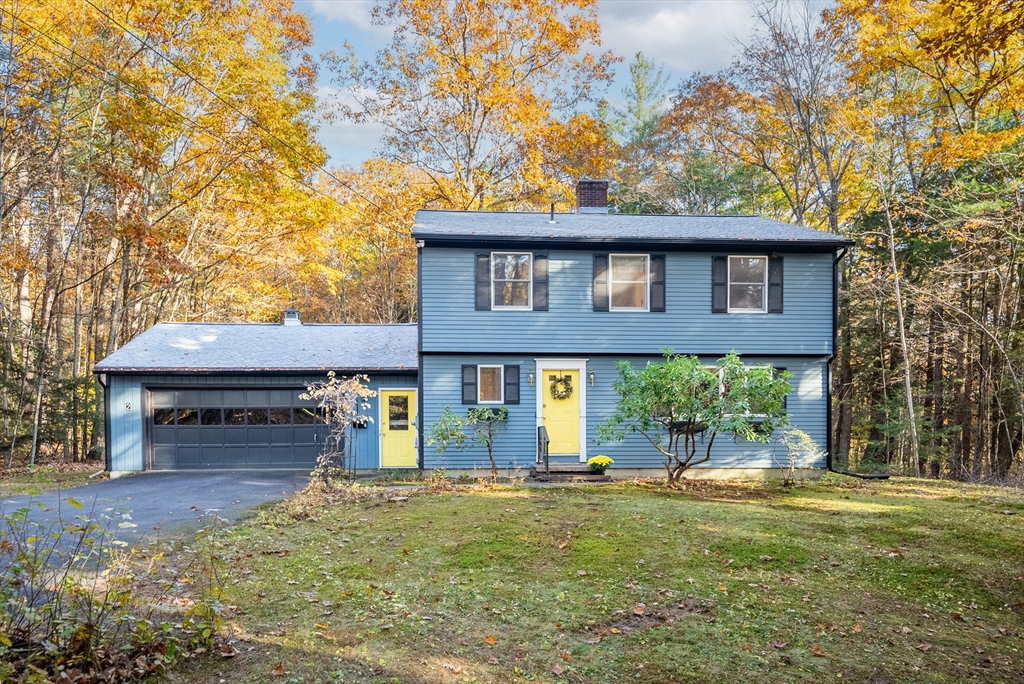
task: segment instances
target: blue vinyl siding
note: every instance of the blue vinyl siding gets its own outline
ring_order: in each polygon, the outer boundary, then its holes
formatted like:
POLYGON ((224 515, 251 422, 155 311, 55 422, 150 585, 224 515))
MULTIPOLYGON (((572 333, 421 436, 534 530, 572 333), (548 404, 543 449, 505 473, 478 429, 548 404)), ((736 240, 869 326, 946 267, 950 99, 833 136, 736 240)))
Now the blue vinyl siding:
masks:
POLYGON ((671 347, 678 352, 715 355, 735 349, 743 355, 830 354, 832 343, 832 254, 784 254, 784 314, 711 314, 711 252, 668 252, 666 262, 666 313, 593 312, 592 307, 593 251, 550 250, 549 283, 550 308, 548 312, 474 311, 474 254, 479 250, 429 247, 422 249, 421 353, 436 351, 461 351, 483 353, 524 353, 554 355, 585 355, 589 353, 658 354, 663 347, 671 347))
MULTIPOLYGON (((509 406, 509 422, 495 440, 495 454, 500 468, 529 467, 536 459, 536 387, 528 384, 527 373, 536 366, 535 356, 439 355, 424 354, 419 362, 427 399, 424 411, 423 433, 428 436, 430 425, 435 422, 446 404, 459 413, 469 408, 461 404, 461 364, 519 364, 521 368, 521 404, 509 406)), ((611 385, 618 376, 615 356, 589 358, 586 369, 593 369, 596 377, 594 386, 587 385, 587 423, 586 446, 588 456, 604 454, 613 458, 617 468, 661 468, 663 463, 662 457, 641 435, 633 434, 618 442, 597 443, 596 425, 613 413, 617 397, 611 385)), ((787 401, 792 425, 808 433, 823 450, 826 443, 826 414, 825 359, 747 356, 743 359, 749 364, 764 364, 787 368, 794 376, 790 381, 793 388, 787 401)), ((731 436, 719 435, 714 443, 711 461, 703 466, 717 468, 770 468, 787 464, 786 448, 774 445, 748 442, 731 436)), ((424 450, 425 467, 457 469, 490 468, 485 448, 475 446, 463 452, 451 451, 439 453, 429 444, 424 450)), ((657 357, 627 357, 628 362, 637 365, 657 361, 657 357)), ((800 463, 801 467, 825 468, 825 458, 809 463, 800 463)), ((706 362, 713 362, 716 357, 707 357, 706 362)), ((701 440, 697 449, 706 448, 701 440)))
MULTIPOLYGON (((246 386, 279 387, 301 387, 326 378, 322 376, 252 375, 216 376, 211 375, 110 375, 111 411, 110 437, 111 471, 136 471, 148 468, 145 437, 150 407, 144 405, 145 387, 223 387, 246 386)), ((356 467, 360 469, 374 469, 379 467, 379 443, 378 398, 374 396, 364 413, 374 419, 366 428, 352 430, 353 447, 357 456, 356 467)), ((371 375, 369 385, 371 389, 388 388, 416 388, 417 380, 415 375, 371 375)))

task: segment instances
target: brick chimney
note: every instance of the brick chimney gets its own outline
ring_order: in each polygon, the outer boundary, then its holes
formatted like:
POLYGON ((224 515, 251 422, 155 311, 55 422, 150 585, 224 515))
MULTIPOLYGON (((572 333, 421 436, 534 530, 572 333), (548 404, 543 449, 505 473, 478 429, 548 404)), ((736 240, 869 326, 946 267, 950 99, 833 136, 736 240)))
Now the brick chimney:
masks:
POLYGON ((610 183, 606 180, 582 178, 578 182, 576 189, 577 207, 577 213, 599 213, 604 214, 608 213, 608 205, 607 192, 610 183))

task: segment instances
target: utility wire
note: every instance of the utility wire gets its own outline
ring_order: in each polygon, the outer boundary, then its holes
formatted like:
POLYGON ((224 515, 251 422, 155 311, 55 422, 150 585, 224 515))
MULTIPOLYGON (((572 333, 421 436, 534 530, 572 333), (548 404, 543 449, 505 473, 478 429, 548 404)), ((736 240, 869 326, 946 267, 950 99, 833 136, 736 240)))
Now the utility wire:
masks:
MULTIPOLYGON (((405 233, 390 226, 376 218, 368 215, 357 207, 343 203, 335 197, 326 193, 300 177, 294 176, 245 150, 233 142, 224 138, 212 129, 199 123, 171 107, 139 87, 105 68, 26 20, 16 15, 6 8, 0 6, 0 11, 66 51, 97 71, 110 77, 178 117, 191 128, 204 133, 230 147, 240 155, 258 163, 265 168, 305 187, 312 192, 332 201, 342 208, 353 209, 367 219, 390 231, 404 235, 405 233)), ((354 193, 396 220, 401 220, 353 189, 349 184, 341 183, 354 193)), ((74 67, 79 66, 66 57, 40 45, 41 49, 74 67)), ((329 173, 336 180, 341 181, 329 173)))
POLYGON ((350 184, 337 177, 322 165, 317 163, 249 115, 213 89, 207 86, 189 72, 177 62, 166 55, 151 44, 128 26, 111 16, 91 0, 83 0, 110 22, 135 39, 141 46, 150 51, 169 64, 191 81, 219 101, 233 110, 251 124, 273 138, 277 142, 290 150, 307 162, 316 167, 333 180, 396 221, 402 222, 399 218, 357 190, 350 184))

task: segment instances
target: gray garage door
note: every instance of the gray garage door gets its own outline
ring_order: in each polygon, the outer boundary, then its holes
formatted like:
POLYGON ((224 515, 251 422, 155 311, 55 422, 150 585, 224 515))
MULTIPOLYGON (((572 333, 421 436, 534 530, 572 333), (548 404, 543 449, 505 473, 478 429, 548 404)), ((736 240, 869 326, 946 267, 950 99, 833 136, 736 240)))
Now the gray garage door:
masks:
POLYGON ((313 402, 299 399, 305 388, 289 389, 149 389, 150 421, 151 467, 156 470, 202 469, 314 468, 326 430, 313 402))

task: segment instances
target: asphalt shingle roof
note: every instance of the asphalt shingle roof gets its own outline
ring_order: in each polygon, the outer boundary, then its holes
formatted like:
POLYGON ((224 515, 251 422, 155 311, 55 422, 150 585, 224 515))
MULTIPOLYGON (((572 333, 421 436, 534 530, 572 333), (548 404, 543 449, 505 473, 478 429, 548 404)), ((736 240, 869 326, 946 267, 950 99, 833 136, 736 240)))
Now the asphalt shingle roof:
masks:
POLYGON ((416 324, 372 325, 332 325, 310 324, 295 325, 228 323, 159 323, 95 365, 95 372, 209 372, 264 371, 324 372, 328 370, 369 371, 397 371, 418 369, 416 324))
POLYGON ((488 212, 420 210, 417 214, 412 233, 416 239, 502 241, 615 242, 677 244, 732 244, 743 242, 784 246, 793 245, 838 248, 854 244, 849 238, 757 216, 651 215, 584 213, 578 214, 555 214, 555 224, 549 223, 549 213, 533 212, 488 212))

